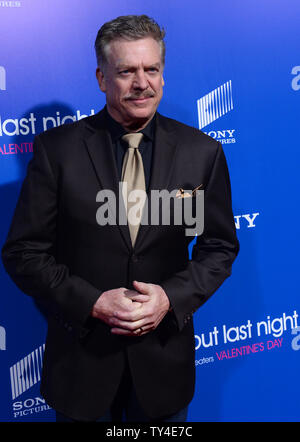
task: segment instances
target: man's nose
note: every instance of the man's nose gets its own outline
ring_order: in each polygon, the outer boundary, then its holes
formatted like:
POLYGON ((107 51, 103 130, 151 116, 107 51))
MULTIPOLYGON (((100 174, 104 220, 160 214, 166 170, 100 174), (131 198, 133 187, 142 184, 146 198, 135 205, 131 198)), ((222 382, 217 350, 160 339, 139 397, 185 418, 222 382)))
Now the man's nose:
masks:
POLYGON ((147 79, 144 71, 140 71, 136 72, 133 83, 133 87, 136 89, 139 89, 143 90, 147 89, 148 85, 148 81, 147 79))

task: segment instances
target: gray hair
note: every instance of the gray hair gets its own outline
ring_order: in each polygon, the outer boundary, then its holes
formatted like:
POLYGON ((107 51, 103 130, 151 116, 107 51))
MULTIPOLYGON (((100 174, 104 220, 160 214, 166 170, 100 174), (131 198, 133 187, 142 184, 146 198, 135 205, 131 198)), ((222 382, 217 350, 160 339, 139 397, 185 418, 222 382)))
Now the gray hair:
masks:
POLYGON ((165 60, 165 45, 164 40, 165 32, 163 28, 160 28, 158 24, 151 18, 146 15, 128 15, 126 16, 120 16, 115 19, 104 24, 98 32, 95 43, 95 47, 97 62, 99 67, 103 67, 107 61, 108 46, 111 41, 118 39, 134 40, 151 37, 159 43, 161 51, 161 60, 164 66, 165 60))

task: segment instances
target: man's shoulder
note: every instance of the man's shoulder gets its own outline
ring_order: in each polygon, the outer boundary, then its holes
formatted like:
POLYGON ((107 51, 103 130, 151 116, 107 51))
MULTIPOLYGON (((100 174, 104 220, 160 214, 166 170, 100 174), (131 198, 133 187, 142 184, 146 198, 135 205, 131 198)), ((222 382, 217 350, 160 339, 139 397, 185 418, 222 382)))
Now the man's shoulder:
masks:
POLYGON ((167 117, 158 113, 158 124, 166 130, 170 132, 174 132, 175 136, 182 141, 187 140, 190 144, 191 142, 200 143, 208 146, 211 148, 216 148, 219 143, 214 139, 203 132, 197 128, 177 120, 169 117, 167 117))
POLYGON ((59 142, 60 140, 64 142, 69 138, 77 138, 84 134, 87 130, 88 133, 94 129, 97 125, 101 119, 101 111, 94 115, 86 117, 74 122, 70 123, 63 124, 59 126, 49 129, 39 134, 38 137, 41 141, 46 143, 55 141, 59 142))

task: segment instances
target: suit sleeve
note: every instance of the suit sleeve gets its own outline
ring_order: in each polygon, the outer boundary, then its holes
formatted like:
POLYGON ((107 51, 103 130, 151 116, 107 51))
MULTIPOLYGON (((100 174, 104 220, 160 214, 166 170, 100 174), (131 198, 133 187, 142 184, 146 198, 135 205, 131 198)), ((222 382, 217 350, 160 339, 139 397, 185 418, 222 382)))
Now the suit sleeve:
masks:
POLYGON ((192 314, 219 288, 226 278, 231 275, 232 264, 238 254, 239 248, 231 205, 231 190, 228 169, 222 146, 218 142, 218 147, 212 169, 204 193, 204 229, 202 235, 198 236, 192 252, 192 258, 188 263, 185 269, 175 274, 160 284, 168 296, 180 331, 191 318, 192 314))
POLYGON ((70 332, 80 335, 84 335, 86 323, 93 305, 101 294, 100 290, 91 285, 88 281, 70 273, 69 269, 65 265, 57 263, 55 258, 56 240, 57 205, 57 184, 45 150, 39 136, 36 136, 34 142, 34 155, 28 166, 27 175, 23 183, 9 232, 2 250, 2 258, 5 269, 15 283, 24 293, 33 297, 70 332))

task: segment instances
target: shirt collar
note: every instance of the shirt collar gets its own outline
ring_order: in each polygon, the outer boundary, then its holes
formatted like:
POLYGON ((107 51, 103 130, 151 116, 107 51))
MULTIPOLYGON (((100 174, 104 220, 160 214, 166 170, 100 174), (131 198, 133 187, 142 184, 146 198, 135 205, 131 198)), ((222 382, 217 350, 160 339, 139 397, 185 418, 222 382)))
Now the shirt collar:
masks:
MULTIPOLYGON (((112 141, 115 142, 124 135, 128 133, 122 126, 122 125, 115 120, 111 117, 107 110, 107 108, 105 105, 105 113, 106 117, 107 127, 111 135, 112 141)), ((156 114, 154 116, 144 129, 140 130, 139 132, 143 133, 146 137, 152 141, 154 140, 154 133, 156 114)))

